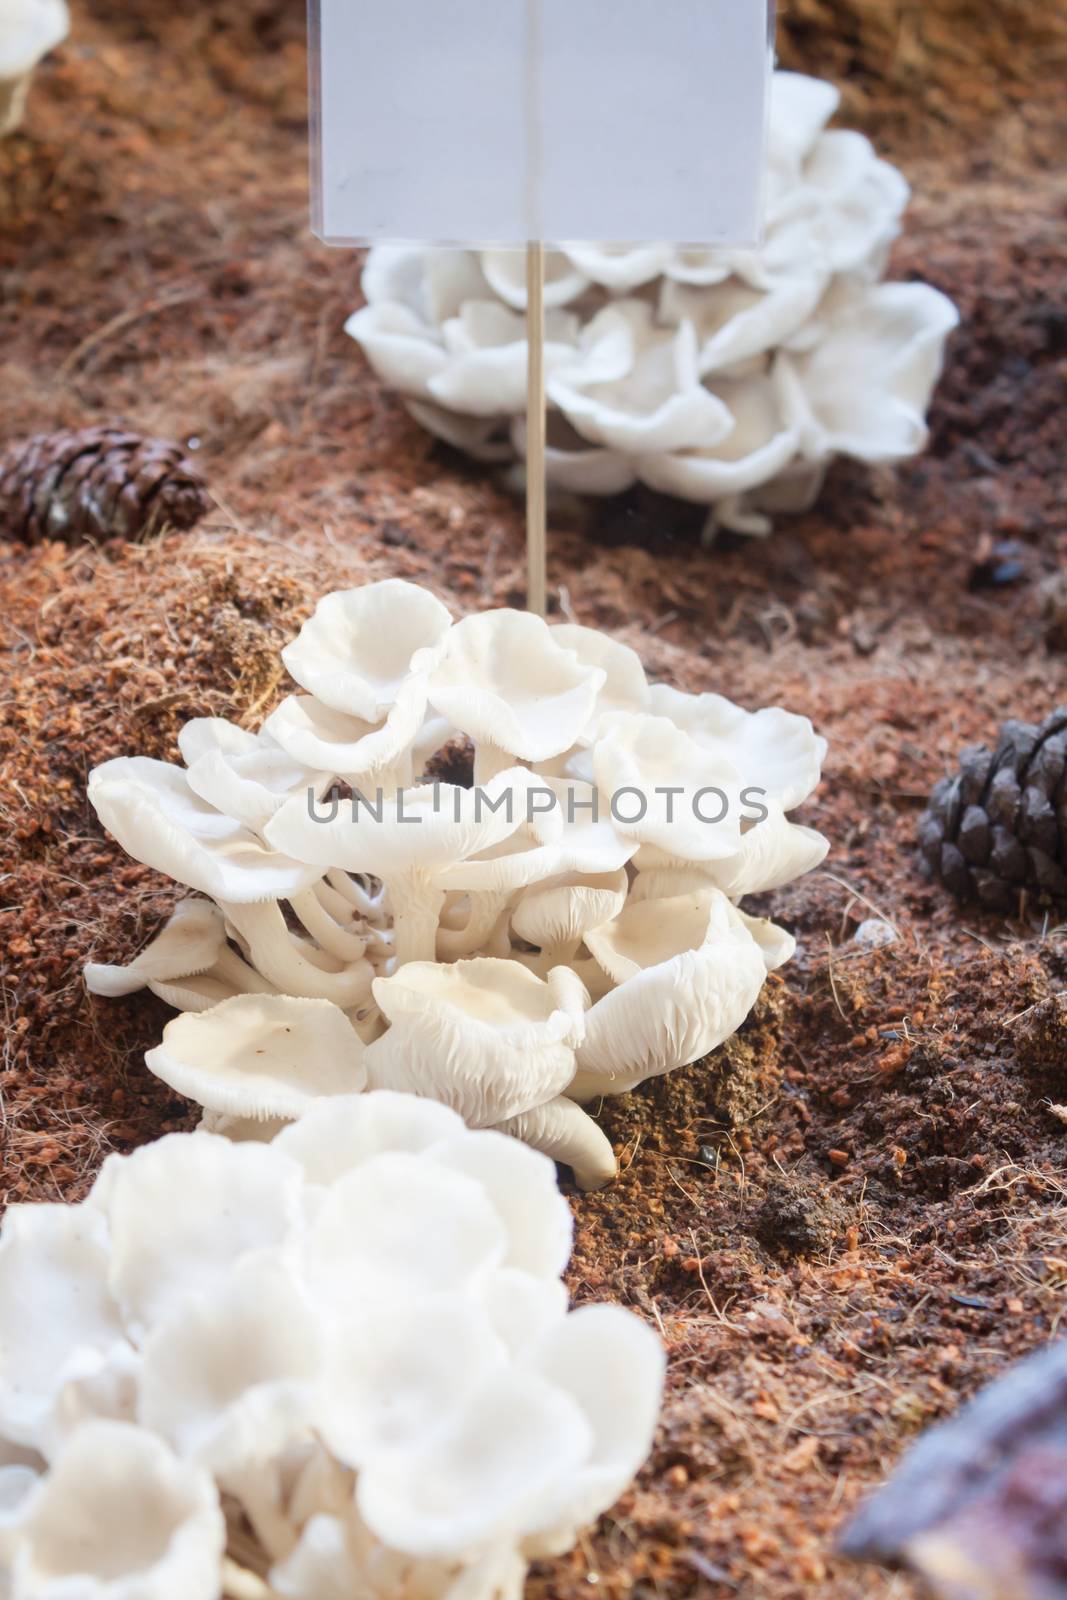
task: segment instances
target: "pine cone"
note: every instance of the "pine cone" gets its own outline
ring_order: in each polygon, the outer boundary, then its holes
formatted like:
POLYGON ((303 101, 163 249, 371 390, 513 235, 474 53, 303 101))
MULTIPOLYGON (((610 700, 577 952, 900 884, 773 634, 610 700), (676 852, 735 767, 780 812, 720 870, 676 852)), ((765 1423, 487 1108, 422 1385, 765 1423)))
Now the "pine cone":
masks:
POLYGON ((33 437, 0 454, 0 535, 33 545, 43 539, 61 539, 71 543, 84 538, 138 538, 167 525, 183 531, 190 528, 208 511, 211 503, 201 477, 177 445, 114 428, 97 427, 33 437))
POLYGON ((1039 727, 1011 719, 1002 726, 994 751, 984 746, 972 747, 961 753, 959 773, 937 782, 919 826, 920 847, 928 868, 960 902, 974 899, 990 909, 1010 911, 1018 907, 1021 891, 1029 891, 1042 900, 1067 903, 1067 708, 1056 708, 1039 727))

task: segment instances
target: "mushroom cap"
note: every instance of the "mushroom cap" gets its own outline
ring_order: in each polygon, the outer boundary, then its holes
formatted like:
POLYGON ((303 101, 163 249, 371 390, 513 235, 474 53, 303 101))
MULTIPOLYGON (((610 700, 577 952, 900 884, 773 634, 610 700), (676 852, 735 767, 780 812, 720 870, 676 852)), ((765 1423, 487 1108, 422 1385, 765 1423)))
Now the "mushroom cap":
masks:
POLYGON ((146 1053, 146 1065, 170 1087, 212 1111, 257 1118, 298 1117, 317 1096, 356 1093, 366 1085, 362 1042, 342 1011, 328 1000, 296 998, 286 995, 236 995, 206 1011, 181 1015, 166 1024, 161 1043, 146 1053))
POLYGON ((707 864, 708 877, 732 899, 772 890, 791 882, 816 868, 825 858, 829 850, 829 841, 814 829, 790 822, 777 802, 769 802, 769 815, 747 829, 742 835, 740 849, 735 857, 707 864))
POLYGON ((264 1252, 237 1261, 231 1276, 209 1295, 191 1297, 151 1330, 145 1341, 139 1387, 138 1421, 164 1437, 179 1454, 223 1478, 273 1458, 309 1425, 323 1358, 321 1322, 293 1272, 278 1256, 264 1252))
POLYGON ((89 1198, 108 1218, 111 1245, 107 1281, 129 1332, 135 1337, 193 1295, 215 1293, 225 1284, 237 1260, 254 1250, 279 1248, 290 1240, 302 1219, 302 1171, 283 1151, 253 1143, 232 1144, 220 1136, 199 1132, 169 1135, 125 1157, 106 1160, 89 1198))
POLYGON ((107 1285, 108 1231, 103 1217, 93 1210, 53 1204, 13 1205, 6 1214, 0 1241, 0 1435, 26 1447, 50 1454, 63 1431, 60 1412, 65 1392, 80 1382, 98 1380, 128 1367, 131 1353, 118 1310, 107 1285))
POLYGON ((576 624, 550 624, 550 633, 555 642, 574 653, 582 665, 602 670, 605 675, 605 680, 598 694, 591 725, 594 731, 601 715, 616 710, 643 711, 648 709, 649 687, 641 660, 634 650, 597 629, 576 624))
POLYGON ((847 283, 836 295, 821 339, 809 353, 780 352, 778 359, 787 388, 787 419, 800 429, 804 454, 816 459, 839 451, 871 463, 901 460, 921 451, 928 436, 925 413, 942 364, 945 341, 960 319, 956 307, 942 293, 923 283, 883 283, 858 287, 847 283))
POLYGON ((444 1104, 382 1089, 358 1096, 335 1097, 314 1104, 276 1137, 275 1147, 300 1165, 309 1184, 329 1186, 376 1155, 389 1151, 417 1154, 467 1132, 461 1118, 444 1104))
POLYGON ((217 1600, 226 1531, 215 1485, 205 1471, 191 1462, 179 1460, 158 1436, 126 1423, 94 1419, 76 1431, 34 1494, 21 1524, 12 1570, 12 1593, 16 1600, 67 1600, 74 1596, 95 1600, 217 1600))
POLYGON ((429 702, 455 726, 477 742, 494 746, 524 760, 541 761, 559 754, 575 743, 589 721, 606 676, 602 669, 583 665, 574 652, 558 645, 543 620, 529 613, 501 609, 465 617, 452 628, 430 682, 429 702))
POLYGON ((458 1110, 471 1127, 492 1126, 562 1092, 574 1071, 574 1047, 582 1032, 586 990, 567 968, 556 967, 545 982, 515 961, 484 957, 447 964, 410 962, 392 976, 375 980, 374 996, 392 1026, 366 1050, 365 1062, 372 1086, 406 1090, 438 1099, 458 1110))
POLYGON ((381 798, 381 820, 366 807, 360 807, 356 820, 343 807, 332 820, 314 819, 301 799, 288 802, 267 825, 265 835, 276 848, 295 851, 297 856, 322 868, 339 867, 355 872, 370 872, 386 880, 411 872, 431 880, 438 873, 507 839, 522 824, 521 805, 494 811, 490 805, 511 790, 523 795, 530 781, 530 773, 515 769, 497 775, 482 791, 433 782, 381 798))
POLYGON ((625 903, 628 889, 628 880, 624 867, 615 872, 602 874, 569 874, 544 886, 533 886, 524 892, 511 912, 511 927, 519 937, 542 949, 569 944, 582 939, 586 933, 611 921, 619 915, 625 903))
POLYGON ((383 722, 374 725, 339 711, 310 696, 289 696, 264 722, 264 730, 293 758, 355 783, 391 766, 413 747, 422 727, 426 706, 426 674, 412 673, 401 683, 395 700, 383 722))
POLYGON ((437 650, 453 623, 449 611, 426 590, 397 578, 325 595, 294 641, 282 650, 282 659, 295 681, 327 706, 375 726, 386 718, 419 652, 437 650))
POLYGON ((159 933, 126 967, 88 962, 84 970, 86 986, 90 993, 113 998, 137 992, 152 980, 168 980, 191 977, 205 973, 214 965, 226 942, 225 928, 221 912, 210 900, 189 898, 179 902, 159 933))
POLYGON ((665 1353, 659 1340, 646 1324, 616 1305, 583 1305, 549 1329, 528 1358, 531 1369, 576 1402, 592 1432, 591 1450, 574 1473, 559 1478, 555 1502, 543 1507, 541 1528, 554 1536, 549 1549, 559 1550, 564 1529, 567 1545, 580 1529, 610 1507, 637 1473, 651 1450, 661 1403, 665 1373, 665 1353))
POLYGON ((524 1368, 515 1366, 488 1373, 460 1413, 407 1449, 395 1449, 371 1461, 358 1476, 356 1491, 358 1510, 370 1529, 393 1549, 421 1556, 457 1556, 508 1536, 516 1539, 539 1529, 548 1507, 557 1505, 559 1484, 575 1475, 593 1452, 594 1434, 578 1403, 554 1384, 524 1368))
POLYGON ((785 811, 792 810, 812 793, 819 781, 827 747, 826 740, 816 734, 809 719, 773 706, 750 713, 722 696, 710 693, 691 695, 659 683, 650 692, 651 711, 657 716, 667 718, 710 754, 720 755, 737 769, 742 787, 759 787, 785 811))
POLYGON ((736 916, 727 898, 715 889, 676 900, 644 901, 627 907, 615 923, 585 938, 599 965, 625 979, 587 1012, 585 1039, 578 1049, 579 1079, 571 1091, 578 1099, 600 1092, 617 1092, 700 1058, 736 1031, 755 1002, 767 974, 762 950, 736 916))
POLYGON ((308 866, 270 850, 249 828, 214 809, 191 790, 187 774, 177 767, 147 758, 114 758, 92 770, 87 793, 103 825, 133 858, 214 899, 243 903, 285 897, 310 887, 320 875, 308 866))
POLYGON ((740 844, 740 810, 737 796, 744 780, 726 749, 706 750, 665 716, 613 712, 602 719, 601 734, 592 752, 595 783, 608 802, 619 796, 613 818, 617 832, 643 844, 653 845, 676 860, 696 862, 712 860, 735 854, 740 844), (728 805, 722 820, 710 820, 713 806, 721 810, 722 801, 701 799, 703 790, 717 790, 727 797, 728 805), (632 793, 641 798, 642 810, 637 811, 632 793), (659 792, 669 788, 679 791, 672 795, 659 792))
POLYGON ((504 1365, 507 1352, 479 1301, 472 1295, 443 1293, 397 1305, 393 1301, 363 1306, 332 1323, 314 1421, 318 1432, 340 1463, 360 1470, 385 1453, 411 1448, 460 1416, 485 1374, 504 1365))
POLYGON ((408 1151, 381 1151, 339 1179, 326 1191, 308 1223, 304 1272, 310 1293, 330 1316, 381 1303, 395 1308, 433 1295, 472 1292, 504 1261, 509 1247, 508 1233, 489 1196, 477 1180, 408 1151))
POLYGON ((59 44, 68 35, 70 24, 69 10, 64 0, 4 0, 0 13, 0 80, 14 80, 31 71, 40 59, 59 44))

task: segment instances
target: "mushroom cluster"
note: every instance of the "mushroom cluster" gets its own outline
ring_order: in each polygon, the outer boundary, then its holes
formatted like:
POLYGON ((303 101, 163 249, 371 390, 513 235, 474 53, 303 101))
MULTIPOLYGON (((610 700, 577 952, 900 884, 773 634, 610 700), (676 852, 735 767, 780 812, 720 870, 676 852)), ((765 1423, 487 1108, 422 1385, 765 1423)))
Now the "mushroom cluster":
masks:
MULTIPOLYGON (((765 182, 765 238, 757 249, 563 244, 547 256, 545 369, 549 419, 548 480, 560 490, 596 495, 619 493, 636 483, 709 507, 708 538, 718 526, 753 535, 770 531, 769 513, 806 509, 815 499, 831 458, 844 454, 868 463, 897 461, 920 452, 927 438, 925 415, 957 311, 945 296, 923 283, 880 283, 908 196, 907 182, 858 132, 826 128, 840 97, 832 84, 780 71, 772 83, 765 182)), ((526 382, 525 267, 522 252, 376 246, 369 254, 362 280, 366 303, 345 325, 381 378, 403 396, 412 415, 434 435, 484 461, 510 463, 523 456, 526 382)))
POLYGON ((111 759, 90 774, 89 797, 105 827, 131 855, 205 897, 183 901, 159 936, 127 967, 89 965, 89 990, 114 997, 147 986, 181 1012, 146 1059, 153 1073, 204 1107, 210 1127, 240 1130, 242 1119, 297 1118, 316 1097, 373 1088, 403 1090, 451 1105, 471 1127, 502 1128, 569 1165, 585 1188, 606 1182, 617 1170, 611 1144, 581 1105, 694 1061, 718 1047, 745 1019, 770 971, 793 953, 788 933, 739 909, 741 898, 782 885, 821 862, 827 841, 787 816, 817 785, 825 746, 806 719, 775 708, 750 713, 715 694, 692 695, 649 682, 635 652, 595 630, 505 609, 453 619, 431 594, 398 579, 325 596, 282 658, 303 692, 284 699, 255 733, 220 719, 194 719, 178 736, 185 767, 139 757, 111 759), (470 786, 423 775, 434 755, 463 735, 474 751, 470 786))
POLYGON ((30 81, 40 59, 62 41, 69 31, 69 11, 65 0, 0 0, 0 137, 13 132, 21 122, 30 81))
POLYGON ((650 1449, 662 1389, 663 1351, 651 1330, 625 1309, 601 1303, 570 1312, 560 1275, 570 1253, 571 1219, 548 1159, 497 1133, 470 1131, 443 1105, 384 1093, 325 1100, 267 1143, 237 1142, 204 1131, 169 1135, 127 1156, 110 1156, 83 1203, 12 1206, 0 1232, 0 1592, 14 1600, 294 1600, 518 1600, 529 1559, 563 1551, 628 1485, 650 1449))

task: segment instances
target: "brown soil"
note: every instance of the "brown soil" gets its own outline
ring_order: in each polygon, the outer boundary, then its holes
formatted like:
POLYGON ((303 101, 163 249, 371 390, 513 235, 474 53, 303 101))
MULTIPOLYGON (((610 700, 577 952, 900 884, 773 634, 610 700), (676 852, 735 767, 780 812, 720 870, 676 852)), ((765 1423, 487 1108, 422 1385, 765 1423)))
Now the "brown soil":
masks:
MULTIPOLYGON (((693 514, 650 496, 632 496, 552 529, 552 604, 633 642, 655 675, 809 713, 831 740, 828 775, 809 817, 835 841, 829 868, 770 899, 802 949, 724 1055, 604 1108, 625 1172, 610 1191, 577 1201, 576 1294, 619 1297, 659 1324, 671 1354, 670 1392, 654 1457, 636 1489, 571 1556, 538 1570, 532 1593, 564 1600, 584 1594, 898 1600, 910 1585, 845 1567, 831 1553, 840 1520, 923 1426, 1057 1328, 1067 1285, 1065 1127, 1048 1108, 1067 1099, 1067 945, 1052 918, 1033 906, 1011 925, 959 909, 918 875, 912 838, 921 801, 964 743, 990 736, 1005 715, 1039 718, 1067 694, 1064 657, 1046 646, 1042 588, 1067 553, 1061 484, 1067 337, 1064 179, 1051 166, 1067 24, 1040 0, 793 0, 779 29, 787 64, 848 75, 849 110, 906 169, 918 193, 894 270, 927 278, 957 298, 965 317, 936 406, 928 456, 900 471, 836 470, 817 509, 764 542, 699 549, 693 514), (858 924, 883 915, 898 937, 880 948, 855 939, 858 924)), ((320 247, 306 231, 302 11, 298 0, 174 8, 156 0, 94 0, 32 94, 28 132, 0 145, 0 445, 32 431, 108 421, 196 444, 220 507, 198 531, 136 546, 7 548, 0 567, 7 650, 0 713, 4 991, 3 1189, 10 1198, 78 1195, 108 1148, 124 1149, 193 1118, 141 1065, 167 1014, 154 1000, 89 1001, 79 978, 86 958, 127 959, 151 932, 175 892, 105 840, 83 797, 89 766, 121 752, 171 756, 181 720, 204 712, 259 718, 281 690, 276 650, 326 588, 392 573, 428 581, 457 608, 522 601, 521 512, 477 471, 427 440, 369 374, 340 325, 357 300, 358 261, 320 247)))

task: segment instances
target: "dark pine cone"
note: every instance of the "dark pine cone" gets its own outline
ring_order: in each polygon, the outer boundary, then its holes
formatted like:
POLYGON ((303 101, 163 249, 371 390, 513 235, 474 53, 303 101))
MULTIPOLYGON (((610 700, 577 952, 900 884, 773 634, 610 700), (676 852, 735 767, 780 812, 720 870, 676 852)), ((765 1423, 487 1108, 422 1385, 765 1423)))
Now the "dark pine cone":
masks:
POLYGON ((1014 720, 1004 723, 993 751, 982 745, 962 752, 959 773, 936 784, 918 830, 922 854, 932 872, 960 902, 975 899, 988 908, 1012 912, 1019 904, 1021 891, 1030 890, 1040 899, 1067 902, 1067 708, 1056 708, 1039 727, 1014 720))
POLYGON ((212 504, 199 474, 177 445, 114 428, 100 427, 36 436, 0 454, 0 535, 30 544, 49 538, 73 542, 81 539, 138 538, 166 526, 189 530, 208 510, 212 504))

